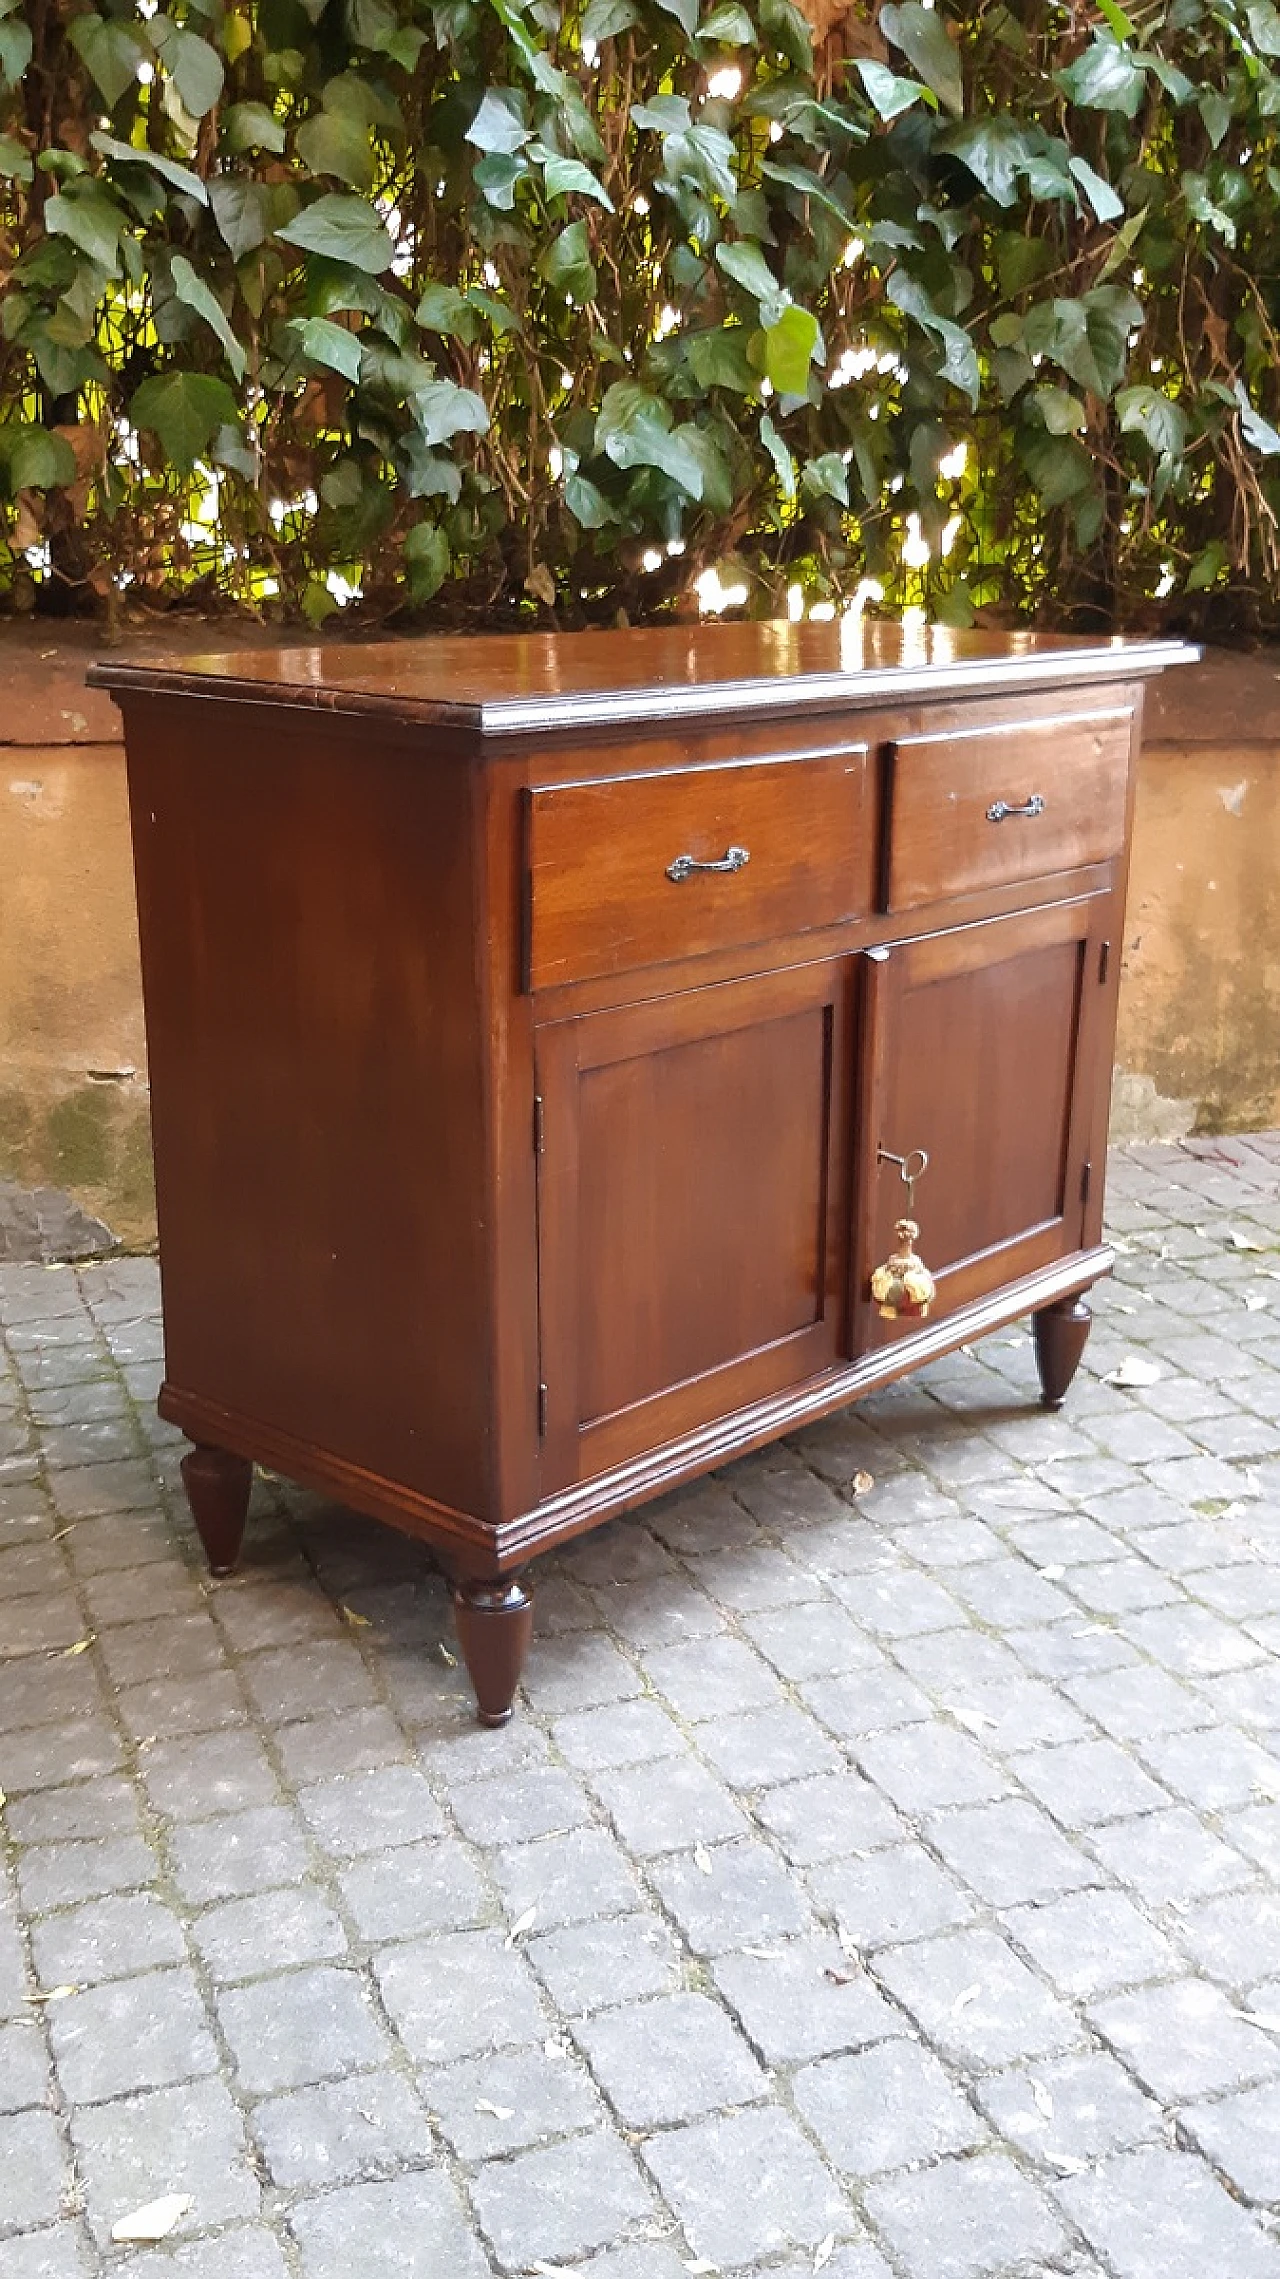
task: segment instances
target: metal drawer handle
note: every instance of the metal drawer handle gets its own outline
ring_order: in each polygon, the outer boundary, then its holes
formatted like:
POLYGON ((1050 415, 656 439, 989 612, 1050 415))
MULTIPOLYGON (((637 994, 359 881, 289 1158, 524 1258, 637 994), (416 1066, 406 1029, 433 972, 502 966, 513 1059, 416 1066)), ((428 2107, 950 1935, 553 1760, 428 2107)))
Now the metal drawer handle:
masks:
POLYGON ((1040 794, 1034 794, 1023 805, 1013 805, 999 799, 986 810, 987 819, 993 823, 999 823, 1006 819, 1015 817, 1034 818, 1045 812, 1046 802, 1040 794))
POLYGON ((681 883, 695 873, 732 873, 742 870, 749 861, 749 851, 741 846, 731 845, 722 859, 711 861, 699 861, 686 852, 680 855, 666 868, 666 875, 672 882, 681 883))

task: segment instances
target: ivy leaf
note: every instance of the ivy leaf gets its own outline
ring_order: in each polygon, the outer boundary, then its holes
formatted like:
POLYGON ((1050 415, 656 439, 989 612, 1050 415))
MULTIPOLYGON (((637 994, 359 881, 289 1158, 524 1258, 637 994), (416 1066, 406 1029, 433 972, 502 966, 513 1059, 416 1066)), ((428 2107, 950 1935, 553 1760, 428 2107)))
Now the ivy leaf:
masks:
POLYGON ((34 166, 29 152, 15 137, 0 133, 0 177, 28 185, 34 178, 34 166))
POLYGON ((768 413, 764 413, 760 420, 760 435, 773 463, 784 498, 789 502, 796 496, 796 479, 794 463, 791 454, 768 413))
POLYGON ((528 174, 528 165, 520 154, 492 153, 481 157, 472 169, 473 177, 487 204, 498 210, 509 211, 514 207, 516 187, 528 174))
POLYGON ((1122 8, 1117 4, 1117 0, 1098 0, 1099 11, 1104 17, 1117 39, 1123 41, 1137 38, 1135 26, 1122 8))
POLYGON ((228 149, 236 154, 256 149, 279 154, 284 152, 286 141, 285 128, 264 103, 249 101, 230 106, 220 119, 222 135, 228 149))
POLYGON ((328 192, 304 209, 294 220, 274 233, 285 242, 304 251, 347 262, 369 275, 380 275, 390 264, 394 248, 380 216, 361 198, 328 192))
POLYGON ((1256 411, 1249 400, 1242 382, 1237 379, 1234 391, 1239 408, 1241 429, 1245 442, 1266 457, 1280 454, 1280 432, 1256 411))
POLYGON ((1076 301, 1059 299, 1028 311, 1023 331, 1028 353, 1047 355, 1083 388, 1106 399, 1118 387, 1128 363, 1128 331, 1142 321, 1142 308, 1131 293, 1118 286, 1100 286, 1076 301))
POLYGON ((136 80, 139 63, 150 58, 151 46, 141 31, 117 18, 104 18, 91 11, 74 17, 67 28, 67 36, 100 90, 108 111, 113 110, 136 80))
POLYGON ((959 55, 937 10, 920 5, 920 0, 907 0, 905 5, 891 5, 881 8, 880 28, 885 37, 905 54, 915 70, 945 108, 957 117, 963 110, 963 89, 959 55))
POLYGON ((767 327, 778 320, 790 301, 790 294, 775 279, 758 244, 747 239, 729 243, 722 242, 716 246, 716 260, 719 267, 759 304, 762 324, 767 327))
POLYGON ((409 573, 408 580, 411 598, 418 603, 430 600, 443 584, 448 574, 451 558, 448 537, 438 525, 422 523, 414 526, 406 536, 403 550, 409 573))
POLYGON ((766 375, 779 394, 802 396, 807 392, 810 365, 819 351, 821 336, 817 320, 808 310, 793 304, 783 310, 775 323, 764 329, 766 375))
POLYGON ((225 82, 225 69, 222 59, 211 45, 197 34, 177 24, 166 15, 156 15, 151 22, 152 40, 165 70, 170 74, 184 108, 193 119, 201 119, 217 103, 225 82))
POLYGON ((966 395, 971 405, 976 407, 981 387, 981 375, 976 351, 965 329, 937 312, 924 287, 904 269, 897 269, 888 278, 885 290, 889 302, 911 317, 943 347, 943 376, 966 395))
POLYGON ((547 193, 551 196, 565 195, 574 192, 591 198, 611 213, 615 210, 611 198, 586 165, 580 160, 558 154, 535 142, 528 155, 542 165, 547 193))
POLYGON ((861 58, 856 65, 868 97, 881 119, 889 123, 923 98, 926 91, 920 83, 900 77, 886 65, 874 59, 861 58))
POLYGON ((724 387, 738 394, 751 395, 757 391, 759 375, 752 369, 747 352, 748 333, 744 327, 735 325, 712 330, 690 333, 685 340, 685 354, 688 365, 699 387, 705 391, 713 387, 724 387))
POLYGON ((1180 405, 1161 392, 1144 385, 1121 390, 1116 398, 1116 408, 1122 433, 1140 433, 1159 458, 1180 459, 1185 446, 1188 429, 1187 415, 1180 405))
POLYGON ((531 130, 524 121, 520 97, 509 89, 491 89, 486 92, 479 109, 465 133, 465 139, 485 154, 513 155, 531 140, 531 130))
POLYGON ((681 439, 669 431, 670 414, 666 406, 634 382, 617 382, 607 390, 596 424, 595 446, 623 470, 650 466, 666 474, 696 501, 702 499, 703 472, 698 460, 681 439))
POLYGON ((638 12, 632 0, 590 0, 580 23, 580 38, 583 43, 591 43, 598 47, 606 41, 633 26, 638 21, 638 12))
POLYGON ((1104 223, 1122 219, 1125 210, 1123 203, 1111 187, 1083 158, 1073 155, 1069 161, 1070 172, 1083 191, 1098 221, 1104 223))
POLYGON ((847 228, 852 227, 852 218, 848 209, 837 200, 823 179, 810 169, 798 166, 780 164, 767 160, 762 162, 761 171, 766 179, 778 182, 809 198, 813 198, 847 228))
POLYGON ((209 186, 209 199, 219 231, 235 260, 239 261, 264 243, 270 231, 270 210, 268 192, 263 185, 240 175, 226 175, 214 179, 209 186))
POLYGON ((1251 40, 1258 53, 1280 58, 1280 14, 1270 0, 1254 0, 1254 4, 1248 6, 1246 12, 1251 40))
POLYGON ((1212 146, 1215 150, 1220 147, 1231 125, 1233 114, 1232 103, 1222 91, 1213 87, 1206 87, 1199 94, 1198 107, 1212 146))
POLYGON ((564 486, 564 502, 570 514, 584 528, 596 530, 618 521, 619 517, 598 487, 588 479, 575 472, 566 479, 564 486))
POLYGON ((201 205, 207 206, 209 201, 207 188, 202 179, 188 168, 160 154, 114 138, 102 131, 95 131, 90 137, 91 145, 110 161, 142 167, 161 177, 185 195, 192 197, 201 205))
POLYGON ((1077 498, 1092 486, 1093 463, 1089 453, 1075 437, 1051 435, 1042 429, 1027 431, 1021 439, 1021 454, 1031 479, 1045 504, 1051 507, 1065 504, 1077 498))
POLYGON ((1112 38, 1100 34, 1070 66, 1056 74, 1058 84, 1073 102, 1082 107, 1118 112, 1132 119, 1141 104, 1145 83, 1143 71, 1129 52, 1112 38))
POLYGON ((20 20, 0 21, 0 74, 15 88, 30 64, 34 44, 32 31, 26 23, 20 20))
POLYGON ((829 452, 808 461, 802 470, 801 486, 812 498, 829 497, 841 505, 848 507, 848 475, 841 453, 829 452))
POLYGON ((941 141, 940 147, 959 158, 994 200, 1004 208, 1015 203, 1018 176, 1029 155, 1026 137, 1023 130, 1011 119, 998 114, 952 129, 941 141))
POLYGON ((587 224, 579 220, 563 229, 539 258, 538 270, 551 286, 579 305, 593 300, 598 288, 598 277, 590 256, 587 224))
POLYGON ((482 397, 450 380, 433 380, 413 392, 412 407, 425 443, 430 446, 439 445, 462 433, 485 434, 490 426, 490 415, 482 397))
POLYGON ((762 31, 769 36, 771 43, 784 54, 797 72, 805 76, 812 75, 814 61, 812 40, 807 22, 792 0, 760 0, 759 17, 762 31))
POLYGON ((1080 434, 1088 424, 1085 408, 1068 390, 1050 385, 1036 388, 1030 400, 1044 424, 1046 431, 1052 435, 1080 434))
POLYGON ((737 0, 724 0, 724 4, 714 7, 698 28, 698 36, 701 41, 726 46, 754 46, 758 44, 756 30, 746 9, 737 4, 737 0))
POLYGON ((175 291, 179 300, 202 318, 219 339, 238 382, 244 378, 247 362, 244 350, 232 331, 224 311, 207 283, 196 273, 188 259, 180 254, 174 254, 171 265, 171 272, 175 291))
POLYGON ((110 275, 118 274, 120 239, 127 225, 127 217, 98 183, 78 183, 69 191, 56 193, 45 202, 44 226, 50 234, 66 238, 110 275))
POLYGON ((367 126, 348 111, 321 109, 297 128, 295 143, 298 154, 312 174, 333 176, 357 190, 369 191, 374 183, 374 160, 367 126))
POLYGON ((666 13, 678 22, 685 33, 687 39, 693 40, 697 33, 699 0, 656 0, 656 4, 666 13))
POLYGON ((230 385, 215 376, 185 371, 170 371, 145 380, 133 394, 128 412, 134 426, 155 433, 167 458, 181 474, 189 474, 221 425, 237 422, 238 406, 230 385))
POLYGON ((34 423, 14 422, 0 426, 0 466, 4 467, 11 497, 25 489, 45 490, 74 482, 77 470, 74 453, 66 439, 34 423))
POLYGON ((457 288, 440 283, 427 285, 415 310, 415 322, 424 330, 434 332, 443 337, 457 337, 467 342, 474 338, 477 328, 476 313, 465 297, 457 288))

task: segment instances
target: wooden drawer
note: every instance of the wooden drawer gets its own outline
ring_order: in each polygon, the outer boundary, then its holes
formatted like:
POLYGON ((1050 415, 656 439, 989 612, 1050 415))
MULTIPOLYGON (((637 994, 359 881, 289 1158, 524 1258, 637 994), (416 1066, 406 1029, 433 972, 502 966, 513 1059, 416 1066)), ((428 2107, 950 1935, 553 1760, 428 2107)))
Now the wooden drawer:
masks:
POLYGON ((1091 864, 1114 856, 1124 845, 1132 714, 1124 710, 1086 716, 1068 716, 901 740, 892 752, 881 908, 895 911, 1091 864))
POLYGON ((535 990, 817 929, 864 914, 872 907, 875 853, 868 804, 868 747, 845 745, 790 756, 538 787, 528 794, 530 926, 528 981, 535 990))

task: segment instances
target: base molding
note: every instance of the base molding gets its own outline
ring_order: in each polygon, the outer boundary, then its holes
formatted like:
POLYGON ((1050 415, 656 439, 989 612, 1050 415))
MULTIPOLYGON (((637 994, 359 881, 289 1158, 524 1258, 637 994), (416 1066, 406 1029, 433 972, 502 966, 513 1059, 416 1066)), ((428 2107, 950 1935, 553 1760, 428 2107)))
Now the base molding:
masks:
POLYGON ((843 1367, 749 1406, 589 1480, 576 1483, 510 1520, 493 1523, 435 1501, 423 1493, 165 1380, 158 1398, 159 1413, 200 1445, 223 1449, 382 1520, 438 1548, 446 1565, 462 1568, 477 1579, 497 1579, 524 1566, 530 1558, 597 1525, 896 1381, 922 1364, 1084 1290, 1109 1271, 1115 1254, 1104 1244, 1057 1261, 843 1367))

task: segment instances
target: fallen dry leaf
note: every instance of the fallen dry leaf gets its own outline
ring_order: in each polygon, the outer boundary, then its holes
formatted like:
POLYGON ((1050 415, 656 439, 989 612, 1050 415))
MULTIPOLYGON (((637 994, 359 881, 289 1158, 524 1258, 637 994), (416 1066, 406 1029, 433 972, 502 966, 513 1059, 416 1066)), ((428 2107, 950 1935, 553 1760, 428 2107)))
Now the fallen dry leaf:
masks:
POLYGON ((684 2267, 687 2273, 693 2275, 693 2279, 706 2279, 706 2275, 716 2273, 718 2268, 713 2262, 706 2258, 699 2258, 685 2263, 684 2267))
POLYGON ((504 2122, 514 2117, 514 2109, 501 2106, 485 2098, 478 2098, 475 2103, 475 2111, 492 2117, 499 2121, 504 2122))
POLYGON ((713 1871, 711 1856, 704 1844, 699 1843, 694 1846, 694 1859, 696 1867, 705 1875, 710 1876, 713 1871))
POLYGON ((350 1625, 354 1627, 372 1627, 371 1619, 360 1614, 344 1603, 340 1610, 343 1619, 350 1625))
POLYGON ((1265 1310, 1268 1302, 1266 1293, 1255 1291, 1247 1291, 1244 1300, 1245 1309, 1251 1312, 1265 1310))
POLYGON ((117 2220, 111 2227, 111 2239, 117 2242, 157 2242, 167 2237, 194 2205, 191 2195, 170 2194, 144 2205, 117 2220))
POLYGON ((850 1483, 851 1493, 856 1497, 869 1493, 875 1486, 874 1476, 866 1470, 859 1470, 853 1477, 850 1483))
POLYGON ((441 1642, 438 1646, 438 1651, 441 1661, 449 1668, 457 1668, 457 1657, 441 1642))
POLYGON ((28 2001, 34 2004, 45 2004, 62 2001, 80 1992, 79 1984, 65 1982, 48 1991, 28 1996, 28 2001))
POLYGON ((1032 2088, 1034 2101, 1038 2110, 1046 2120, 1052 2120, 1055 2111, 1052 2095, 1044 2084, 1038 2081, 1033 2081, 1032 2088))
POLYGON ((813 2267, 815 2273, 822 2270, 831 2259, 835 2248, 835 2233, 828 2233, 820 2243, 815 2253, 813 2267))
POLYGON ((836 1986, 846 1986, 855 1982, 856 1973, 850 1972, 842 1972, 829 1966, 824 1969, 824 1976, 836 1986))
POLYGON ((535 1904, 529 1908, 517 1919, 508 1932, 505 1942, 507 1948, 513 1947, 521 1936, 531 1929, 536 1917, 537 1909, 535 1904))
POLYGON ((982 1990, 980 1983, 974 1983, 962 1991, 956 1998, 951 2007, 952 2016, 956 2016, 980 1997, 982 1990))
POLYGON ((1119 1387, 1143 1387, 1152 1385, 1160 1380, 1163 1373, 1160 1365, 1145 1356, 1133 1354, 1126 1356, 1107 1376, 1105 1381, 1119 1387))
POLYGON ((57 1658, 72 1658, 80 1656, 87 1651, 94 1641, 94 1634, 89 1634, 62 1651, 57 1658))
POLYGON ((1265 1245, 1231 1228, 1227 1235, 1227 1245, 1237 1252, 1254 1253, 1262 1253, 1265 1245))
POLYGON ((1043 1566, 1040 1570, 1041 1576, 1046 1580, 1054 1581, 1062 1579, 1066 1572, 1065 1566, 1057 1563, 1043 1566))

